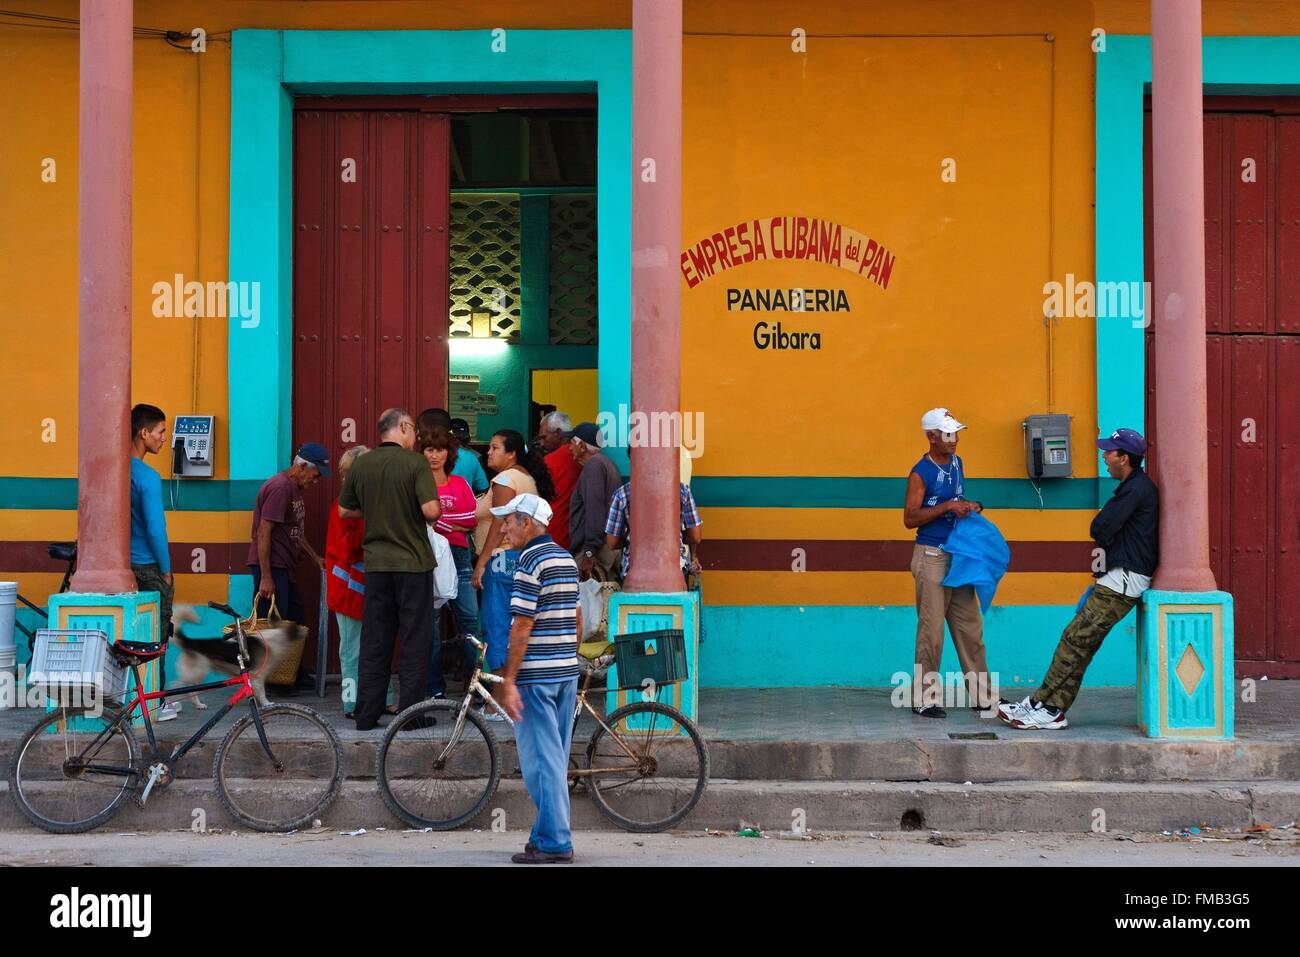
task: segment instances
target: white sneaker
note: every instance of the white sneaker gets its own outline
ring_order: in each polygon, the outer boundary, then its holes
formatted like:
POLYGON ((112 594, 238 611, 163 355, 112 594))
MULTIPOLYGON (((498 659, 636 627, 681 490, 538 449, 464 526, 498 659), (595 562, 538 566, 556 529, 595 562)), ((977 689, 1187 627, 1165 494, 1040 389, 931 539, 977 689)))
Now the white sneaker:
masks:
POLYGON ((1036 707, 1021 708, 1007 723, 1014 728, 1024 730, 1055 730, 1067 728, 1068 724, 1064 711, 1050 709, 1044 705, 1040 704, 1036 707))
POLYGON ((1030 709, 1031 705, 1031 696, 1027 695, 1024 699, 1018 702, 1012 702, 1000 703, 996 710, 997 716, 1008 723, 1022 711, 1030 709))
POLYGON ((158 709, 156 720, 160 722, 168 721, 176 719, 179 715, 182 709, 181 703, 177 701, 163 703, 158 709))

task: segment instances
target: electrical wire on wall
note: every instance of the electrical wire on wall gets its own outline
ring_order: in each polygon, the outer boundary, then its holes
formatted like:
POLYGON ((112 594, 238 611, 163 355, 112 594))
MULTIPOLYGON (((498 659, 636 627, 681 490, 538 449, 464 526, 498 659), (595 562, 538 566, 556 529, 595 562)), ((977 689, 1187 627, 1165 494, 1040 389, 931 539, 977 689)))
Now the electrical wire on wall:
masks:
MULTIPOLYGON (((0 26, 61 30, 75 32, 79 31, 80 22, 78 18, 63 17, 18 10, 0 9, 0 20, 0 26)), ((195 34, 188 30, 167 30, 151 27, 133 26, 133 35, 137 38, 161 39, 169 45, 186 52, 196 53, 192 43, 195 34)), ((205 34, 206 39, 230 42, 230 30, 205 34)))

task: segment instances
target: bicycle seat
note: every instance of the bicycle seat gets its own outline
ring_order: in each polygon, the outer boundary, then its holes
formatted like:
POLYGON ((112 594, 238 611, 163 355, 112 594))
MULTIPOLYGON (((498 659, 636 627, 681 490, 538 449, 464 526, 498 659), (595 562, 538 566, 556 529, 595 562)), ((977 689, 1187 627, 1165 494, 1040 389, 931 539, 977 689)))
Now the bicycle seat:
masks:
POLYGON ((47 552, 50 558, 57 561, 70 562, 74 561, 77 556, 77 544, 75 540, 71 542, 50 542, 47 547, 47 552))
POLYGON ((112 646, 114 651, 122 655, 130 657, 142 662, 150 660, 164 653, 166 649, 166 643, 145 643, 123 642, 119 641, 112 646))

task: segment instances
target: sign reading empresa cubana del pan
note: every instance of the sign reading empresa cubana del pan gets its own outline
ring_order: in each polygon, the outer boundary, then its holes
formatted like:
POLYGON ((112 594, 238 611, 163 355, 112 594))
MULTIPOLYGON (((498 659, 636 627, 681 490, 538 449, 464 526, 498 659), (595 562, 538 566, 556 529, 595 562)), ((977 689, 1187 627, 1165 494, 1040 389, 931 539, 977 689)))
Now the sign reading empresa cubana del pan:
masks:
MULTIPOLYGON (((692 289, 719 273, 757 262, 781 260, 822 263, 840 267, 887 291, 897 256, 884 244, 859 231, 826 219, 804 216, 776 216, 771 218, 746 220, 708 236, 683 251, 679 264, 688 287, 692 289)), ((804 286, 789 288, 729 286, 726 290, 727 312, 780 313, 847 313, 852 308, 845 288, 804 286)), ((757 349, 822 349, 822 329, 790 331, 782 328, 780 320, 759 318, 753 329, 753 344, 757 349)))

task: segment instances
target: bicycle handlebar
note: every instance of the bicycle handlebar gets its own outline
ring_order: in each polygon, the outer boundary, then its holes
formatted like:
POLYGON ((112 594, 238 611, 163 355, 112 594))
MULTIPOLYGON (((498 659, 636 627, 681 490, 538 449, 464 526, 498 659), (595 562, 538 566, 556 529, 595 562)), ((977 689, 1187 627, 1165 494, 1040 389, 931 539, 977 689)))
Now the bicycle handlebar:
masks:
POLYGON ((234 619, 239 620, 241 616, 236 612, 227 604, 214 601, 207 602, 208 607, 223 613, 234 619))

